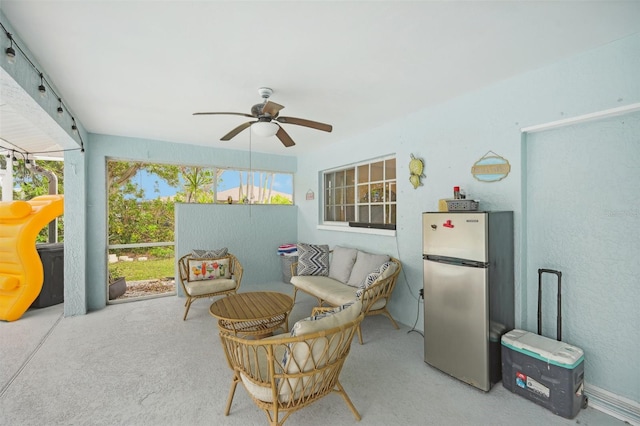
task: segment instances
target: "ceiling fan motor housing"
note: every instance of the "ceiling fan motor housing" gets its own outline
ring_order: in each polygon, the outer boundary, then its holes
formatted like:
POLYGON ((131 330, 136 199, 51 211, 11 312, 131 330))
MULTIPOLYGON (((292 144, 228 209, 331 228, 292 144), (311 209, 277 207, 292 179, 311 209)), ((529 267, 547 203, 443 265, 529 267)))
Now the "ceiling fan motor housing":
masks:
POLYGON ((265 105, 265 103, 259 103, 261 104, 256 104, 252 106, 251 110, 251 114, 255 117, 261 119, 269 119, 274 118, 276 117, 272 117, 270 114, 262 112, 265 105))

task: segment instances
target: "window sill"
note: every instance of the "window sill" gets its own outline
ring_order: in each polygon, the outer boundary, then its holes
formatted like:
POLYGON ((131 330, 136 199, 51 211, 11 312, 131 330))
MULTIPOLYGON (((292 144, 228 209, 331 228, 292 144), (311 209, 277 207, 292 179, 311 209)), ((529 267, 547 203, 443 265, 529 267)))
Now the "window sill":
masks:
POLYGON ((317 225, 316 229, 321 230, 356 233, 375 235, 389 236, 396 237, 396 230, 392 230, 371 228, 361 228, 345 226, 337 225, 317 225))

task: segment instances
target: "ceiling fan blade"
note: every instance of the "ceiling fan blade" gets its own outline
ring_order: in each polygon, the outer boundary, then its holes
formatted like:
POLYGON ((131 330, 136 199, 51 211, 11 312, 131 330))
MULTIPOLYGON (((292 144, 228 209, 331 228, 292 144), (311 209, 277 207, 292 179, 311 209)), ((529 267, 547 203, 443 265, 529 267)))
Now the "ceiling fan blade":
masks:
POLYGON ((244 130, 249 127, 254 123, 257 121, 249 121, 238 126, 232 130, 220 139, 220 140, 225 141, 227 141, 231 139, 244 130))
POLYGON ((193 113, 193 115, 238 115, 247 117, 252 118, 254 118, 254 116, 249 114, 244 113, 230 112, 195 112, 197 113, 193 113))
POLYGON ((280 126, 279 125, 279 129, 277 133, 276 132, 276 137, 278 137, 285 147, 290 147, 295 145, 295 143, 291 138, 287 132, 280 126))
POLYGON ((280 110, 284 108, 284 106, 283 106, 271 101, 267 101, 263 107, 262 109, 262 113, 264 114, 268 114, 272 117, 276 117, 278 114, 280 110))
POLYGON ((275 120, 281 123, 298 125, 307 127, 328 132, 332 132, 332 125, 304 119, 292 117, 279 117, 275 120))

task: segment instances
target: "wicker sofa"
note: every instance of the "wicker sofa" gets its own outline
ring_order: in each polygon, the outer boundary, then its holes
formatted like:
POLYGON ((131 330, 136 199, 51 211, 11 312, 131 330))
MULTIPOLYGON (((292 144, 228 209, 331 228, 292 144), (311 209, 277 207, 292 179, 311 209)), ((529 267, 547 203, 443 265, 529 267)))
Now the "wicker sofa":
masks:
MULTIPOLYGON (((328 250, 328 246, 304 244, 298 243, 299 260, 291 265, 291 283, 294 287, 294 301, 299 290, 317 298, 319 306, 330 306, 335 307, 343 305, 355 299, 362 300, 364 316, 383 314, 388 317, 397 330, 399 327, 389 312, 387 307, 401 269, 401 264, 399 260, 387 255, 372 254, 358 249, 336 246, 332 250, 328 250), (325 269, 318 265, 329 265, 325 269), (325 255, 322 251, 326 251, 326 259, 322 259, 325 255), (310 268, 309 264, 317 266, 310 268)), ((360 344, 363 344, 361 329, 359 325, 357 331, 360 344)))

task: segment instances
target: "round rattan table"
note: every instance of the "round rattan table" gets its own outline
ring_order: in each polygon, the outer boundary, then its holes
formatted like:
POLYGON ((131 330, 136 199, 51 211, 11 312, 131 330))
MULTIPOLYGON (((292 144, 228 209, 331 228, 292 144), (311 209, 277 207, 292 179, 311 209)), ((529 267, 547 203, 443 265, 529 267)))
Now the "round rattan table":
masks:
POLYGON ((218 325, 221 331, 261 337, 269 335, 279 328, 284 328, 285 332, 288 331, 288 316, 292 309, 294 303, 293 298, 283 293, 273 292, 246 292, 229 295, 213 302, 210 308, 210 314, 218 320, 218 325))

